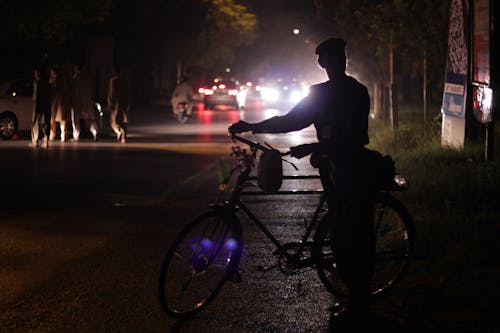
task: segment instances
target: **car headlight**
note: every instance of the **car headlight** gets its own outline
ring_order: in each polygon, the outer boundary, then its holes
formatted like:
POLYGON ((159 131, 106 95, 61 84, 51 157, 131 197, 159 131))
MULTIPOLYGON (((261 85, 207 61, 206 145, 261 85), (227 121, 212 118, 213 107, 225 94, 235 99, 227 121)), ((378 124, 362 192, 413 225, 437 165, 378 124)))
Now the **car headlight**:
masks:
POLYGON ((274 102, 278 100, 279 98, 279 94, 278 90, 271 88, 262 88, 261 91, 261 98, 269 102, 274 102))

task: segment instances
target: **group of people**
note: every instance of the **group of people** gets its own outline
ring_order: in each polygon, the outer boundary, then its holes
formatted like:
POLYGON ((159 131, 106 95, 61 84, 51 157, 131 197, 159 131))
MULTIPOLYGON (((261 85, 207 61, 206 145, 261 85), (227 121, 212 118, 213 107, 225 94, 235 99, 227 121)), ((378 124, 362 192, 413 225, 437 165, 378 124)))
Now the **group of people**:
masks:
MULTIPOLYGON (((68 127, 72 125, 72 140, 76 142, 80 140, 83 125, 89 130, 95 142, 98 138, 99 126, 95 106, 93 83, 90 73, 78 64, 73 64, 72 69, 72 74, 70 78, 57 66, 52 66, 47 70, 41 67, 34 70, 33 101, 34 105, 33 111, 30 147, 38 147, 47 148, 50 142, 56 139, 59 124, 59 137, 61 142, 65 142, 68 135, 68 127)), ((121 78, 119 68, 114 68, 109 83, 107 101, 110 114, 110 125, 116 136, 118 142, 125 143, 129 109, 131 105, 131 92, 127 80, 121 78)))

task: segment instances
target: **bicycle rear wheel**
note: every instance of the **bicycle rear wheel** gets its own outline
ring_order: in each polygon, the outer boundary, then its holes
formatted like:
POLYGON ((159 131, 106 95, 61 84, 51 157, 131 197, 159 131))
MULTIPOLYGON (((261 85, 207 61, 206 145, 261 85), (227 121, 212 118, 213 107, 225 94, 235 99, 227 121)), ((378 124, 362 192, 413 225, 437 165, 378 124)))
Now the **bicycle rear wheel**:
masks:
MULTIPOLYGON (((387 193, 381 192, 376 197, 374 201, 374 227, 376 239, 376 245, 375 268, 372 283, 371 296, 379 296, 391 289, 403 276, 414 254, 415 242, 415 232, 411 216, 401 202, 387 193)), ((342 280, 336 268, 335 255, 332 251, 330 241, 328 220, 324 219, 320 224, 314 238, 313 257, 316 262, 318 275, 328 291, 339 297, 344 297, 348 295, 348 289, 342 280)))
POLYGON ((242 243, 242 236, 241 225, 235 214, 226 214, 222 211, 212 210, 199 216, 183 229, 169 249, 161 267, 159 279, 159 293, 160 303, 163 309, 167 314, 179 318, 187 317, 203 309, 217 295, 224 283, 237 269, 241 255, 242 243))

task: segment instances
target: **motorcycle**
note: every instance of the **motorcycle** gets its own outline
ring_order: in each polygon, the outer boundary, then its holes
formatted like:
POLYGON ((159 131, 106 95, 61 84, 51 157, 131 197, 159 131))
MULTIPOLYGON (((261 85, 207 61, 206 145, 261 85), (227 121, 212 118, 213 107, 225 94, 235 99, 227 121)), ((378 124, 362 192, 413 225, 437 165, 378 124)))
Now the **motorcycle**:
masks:
POLYGON ((175 105, 174 115, 179 123, 184 123, 188 120, 190 116, 188 113, 189 103, 187 102, 178 102, 176 106, 175 105))

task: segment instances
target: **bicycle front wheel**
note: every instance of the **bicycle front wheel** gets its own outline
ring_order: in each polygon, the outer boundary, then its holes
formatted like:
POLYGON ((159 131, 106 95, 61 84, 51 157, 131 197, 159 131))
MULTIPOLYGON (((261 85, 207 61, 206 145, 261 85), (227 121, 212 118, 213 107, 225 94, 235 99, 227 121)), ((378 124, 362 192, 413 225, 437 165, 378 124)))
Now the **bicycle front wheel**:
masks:
POLYGON ((159 284, 159 295, 161 306, 167 314, 179 318, 187 317, 201 310, 218 294, 224 283, 236 270, 240 260, 242 245, 242 236, 241 225, 235 214, 228 214, 223 211, 213 210, 201 215, 184 228, 172 244, 165 257, 160 271, 159 284))
MULTIPOLYGON (((391 289, 403 276, 414 254, 416 236, 411 216, 401 202, 387 193, 379 193, 374 200, 374 226, 376 247, 374 272, 372 282, 371 292, 372 296, 379 296, 391 289)), ((332 250, 329 234, 328 217, 320 223, 314 238, 313 256, 315 261, 318 275, 328 291, 339 297, 344 297, 348 295, 349 291, 337 270, 335 254, 332 250)))

